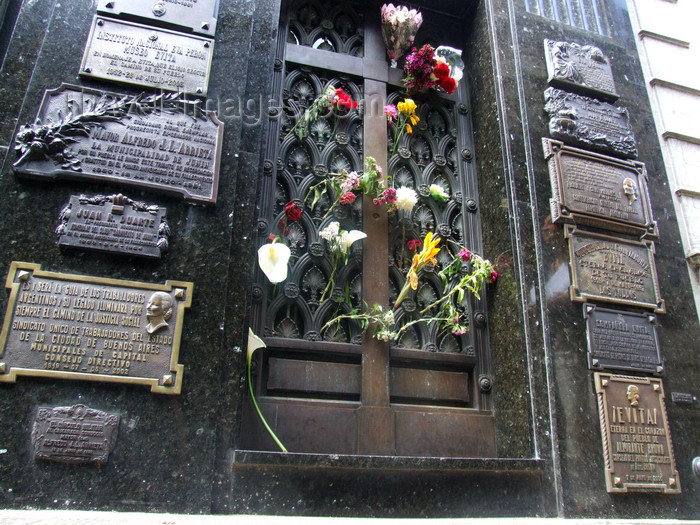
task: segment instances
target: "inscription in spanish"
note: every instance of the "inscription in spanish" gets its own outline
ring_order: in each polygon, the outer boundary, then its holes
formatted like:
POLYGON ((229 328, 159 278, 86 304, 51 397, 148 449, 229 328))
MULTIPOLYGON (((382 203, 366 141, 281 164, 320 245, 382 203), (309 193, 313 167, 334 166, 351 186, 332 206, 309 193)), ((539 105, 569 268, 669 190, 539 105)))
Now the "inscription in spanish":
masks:
POLYGON ((183 368, 178 362, 184 310, 191 305, 192 282, 168 281, 162 285, 42 271, 38 264, 13 262, 6 283, 10 296, 0 339, 0 382, 15 382, 18 375, 55 377, 70 379, 131 383, 149 385, 153 392, 180 394, 183 368))
POLYGON ((610 369, 627 370, 663 374, 663 363, 660 352, 660 348, 656 330, 656 316, 652 314, 643 314, 607 309, 590 304, 586 304, 583 309, 587 323, 588 357, 589 369, 610 369))
POLYGON ((610 236, 580 231, 570 226, 565 226, 565 235, 569 242, 572 283, 570 290, 571 300, 576 301, 598 300, 608 302, 650 308, 659 313, 665 313, 665 304, 660 295, 654 259, 654 244, 650 241, 629 241, 610 236))
POLYGON ((662 382, 656 378, 645 378, 594 373, 605 460, 606 485, 608 493, 625 492, 660 492, 676 494, 681 492, 668 425, 662 382))
POLYGON ((80 75, 99 79, 191 94, 206 95, 210 71, 214 40, 122 21, 96 16, 93 20, 92 28, 86 45, 80 70, 80 75))
POLYGON ((98 12, 112 15, 137 17, 145 19, 154 24, 166 24, 192 32, 213 37, 216 29, 218 0, 152 0, 148 1, 140 0, 100 0, 97 8, 98 12))
POLYGON ((592 225, 610 230, 651 238, 658 238, 657 224, 653 219, 648 193, 646 168, 643 163, 618 159, 567 146, 561 142, 543 137, 543 146, 549 169, 552 192, 551 206, 553 222, 561 222, 592 225))
POLYGON ((75 405, 70 407, 39 407, 35 419, 31 437, 36 458, 69 463, 106 463, 116 443, 120 418, 118 414, 112 414, 90 408, 84 405, 75 405))
POLYGON ((620 97, 616 92, 610 62, 598 47, 588 45, 584 46, 574 43, 544 39, 546 61, 550 84, 558 87, 613 102, 620 97))
POLYGON ((111 253, 117 253, 152 258, 160 258, 163 251, 167 250, 169 230, 166 220, 166 208, 133 201, 121 195, 104 196, 100 195, 91 197, 74 195, 60 213, 60 222, 56 230, 59 246, 111 253))
POLYGON ((180 196, 196 202, 216 203, 223 125, 212 111, 201 110, 199 101, 188 101, 180 95, 170 94, 127 96, 64 84, 45 93, 35 124, 22 126, 15 138, 15 149, 19 157, 13 166, 15 173, 50 180, 61 178, 86 179, 124 184, 180 196))
POLYGON ((629 114, 626 108, 615 106, 598 100, 573 93, 567 92, 550 87, 545 92, 545 109, 549 118, 549 131, 553 137, 578 146, 616 155, 625 158, 636 158, 638 154, 636 142, 630 125, 629 114))

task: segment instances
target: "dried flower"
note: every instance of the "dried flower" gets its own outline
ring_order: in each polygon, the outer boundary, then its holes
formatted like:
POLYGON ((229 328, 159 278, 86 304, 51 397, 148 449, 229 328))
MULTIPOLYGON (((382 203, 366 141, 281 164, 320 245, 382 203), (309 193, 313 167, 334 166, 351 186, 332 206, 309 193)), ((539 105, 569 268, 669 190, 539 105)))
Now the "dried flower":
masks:
POLYGON ((416 250, 422 245, 422 241, 418 239, 413 239, 408 242, 408 248, 411 252, 416 250))
POLYGON ((302 211, 299 206, 297 206, 292 200, 286 204, 284 209, 286 217, 289 221, 294 222, 298 221, 302 215, 302 211))

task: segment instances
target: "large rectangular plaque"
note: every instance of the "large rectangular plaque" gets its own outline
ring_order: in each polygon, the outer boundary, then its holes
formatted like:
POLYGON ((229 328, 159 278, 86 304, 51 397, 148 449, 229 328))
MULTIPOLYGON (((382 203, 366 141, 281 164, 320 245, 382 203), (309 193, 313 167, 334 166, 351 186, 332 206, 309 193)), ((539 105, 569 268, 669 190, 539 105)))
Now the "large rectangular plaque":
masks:
POLYGON ((613 102, 620 97, 616 92, 611 67, 609 60, 598 47, 588 45, 584 46, 574 43, 545 39, 544 44, 548 75, 548 81, 551 85, 608 101, 613 102))
POLYGON ((594 373, 605 462, 606 489, 610 493, 641 492, 659 492, 677 494, 682 491, 676 467, 664 401, 663 383, 657 378, 647 378, 594 373))
POLYGON ((0 339, 0 382, 15 382, 18 375, 149 385, 152 392, 177 394, 181 391, 183 367, 178 361, 185 308, 191 307, 193 284, 189 282, 168 281, 163 285, 42 271, 38 264, 12 262, 6 283, 10 296, 0 339))
POLYGON ((584 307, 584 317, 586 318, 589 368, 598 370, 605 369, 627 370, 661 375, 664 370, 656 328, 656 315, 649 313, 645 314, 608 309, 587 303, 584 307))
POLYGON ((59 217, 60 223, 56 230, 59 246, 80 249, 158 259, 168 246, 169 228, 166 221, 166 208, 134 201, 122 195, 114 195, 110 196, 98 195, 90 197, 73 195, 61 212, 59 217))
POLYGON ((567 146, 559 141, 547 138, 542 138, 545 157, 548 162, 552 195, 550 202, 553 223, 559 222, 589 225, 652 239, 658 238, 657 225, 653 218, 648 193, 646 168, 642 162, 623 160, 567 146))
POLYGON ((63 84, 59 88, 46 91, 35 124, 22 126, 15 138, 15 149, 19 158, 13 165, 16 174, 50 180, 58 178, 85 179, 129 185, 183 197, 188 200, 208 204, 216 203, 223 131, 223 125, 212 111, 201 110, 199 101, 188 100, 181 95, 163 94, 129 96, 63 84))
POLYGON ((179 29, 212 37, 215 33, 217 20, 218 0, 99 0, 97 11, 105 14, 112 15, 141 18, 155 25, 160 24, 169 25, 179 29))
POLYGON ((162 29, 157 29, 150 26, 95 16, 85 49, 79 75, 105 80, 191 94, 206 95, 210 71, 214 40, 162 29))
POLYGON ((70 407, 39 407, 33 425, 31 438, 36 458, 69 463, 106 463, 109 455, 116 443, 120 418, 118 414, 112 414, 90 408, 84 405, 74 405, 70 407))
POLYGON ((661 299, 654 259, 654 244, 650 241, 630 241, 611 236, 580 231, 573 227, 565 226, 565 237, 569 240, 570 264, 572 275, 572 284, 570 288, 570 300, 582 302, 595 300, 652 309, 658 313, 665 313, 665 302, 661 299))
POLYGON ((629 114, 627 108, 615 106, 592 98, 549 87, 545 92, 545 109, 549 118, 549 132, 553 137, 573 145, 591 149, 605 153, 609 153, 625 158, 636 158, 638 154, 636 142, 630 123, 629 114))

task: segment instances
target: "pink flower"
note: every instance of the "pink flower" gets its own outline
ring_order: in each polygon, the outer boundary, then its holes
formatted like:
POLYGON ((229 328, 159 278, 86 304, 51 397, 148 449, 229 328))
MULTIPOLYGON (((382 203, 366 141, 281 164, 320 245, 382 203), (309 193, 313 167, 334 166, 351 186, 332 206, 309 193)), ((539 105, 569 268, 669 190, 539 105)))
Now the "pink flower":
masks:
POLYGON ((494 270, 491 274, 491 281, 492 283, 496 282, 497 279, 499 274, 498 273, 498 272, 494 270))
POLYGON ((458 257, 459 257, 465 262, 470 260, 471 258, 471 252, 465 248, 461 251, 459 252, 458 257))
POLYGON ((382 194, 382 199, 383 197, 384 202, 391 204, 396 202, 397 198, 396 190, 393 188, 386 188, 382 194))
POLYGON ((393 124, 394 122, 398 117, 398 112, 396 107, 393 103, 384 107, 384 112, 387 119, 390 124, 393 124))
POLYGON ((346 192, 341 196, 339 200, 340 204, 344 205, 348 205, 353 203, 355 201, 356 197, 355 193, 350 192, 346 192))

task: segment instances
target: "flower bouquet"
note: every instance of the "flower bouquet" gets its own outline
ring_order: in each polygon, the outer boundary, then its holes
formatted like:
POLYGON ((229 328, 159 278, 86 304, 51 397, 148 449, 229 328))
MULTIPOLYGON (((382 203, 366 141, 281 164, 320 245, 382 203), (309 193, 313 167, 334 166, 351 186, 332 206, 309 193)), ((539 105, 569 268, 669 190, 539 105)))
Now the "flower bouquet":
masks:
POLYGON ((423 21, 421 13, 414 9, 409 9, 404 6, 395 6, 391 3, 382 5, 381 12, 382 33, 387 50, 387 54, 391 61, 391 67, 397 67, 397 62, 402 55, 412 46, 415 36, 423 21))
POLYGON ((405 77, 403 83, 409 93, 431 88, 441 90, 449 94, 453 93, 456 89, 459 81, 462 77, 464 65, 461 56, 461 50, 445 46, 441 46, 435 49, 427 43, 419 51, 414 47, 412 51, 406 58, 404 66, 405 77))

